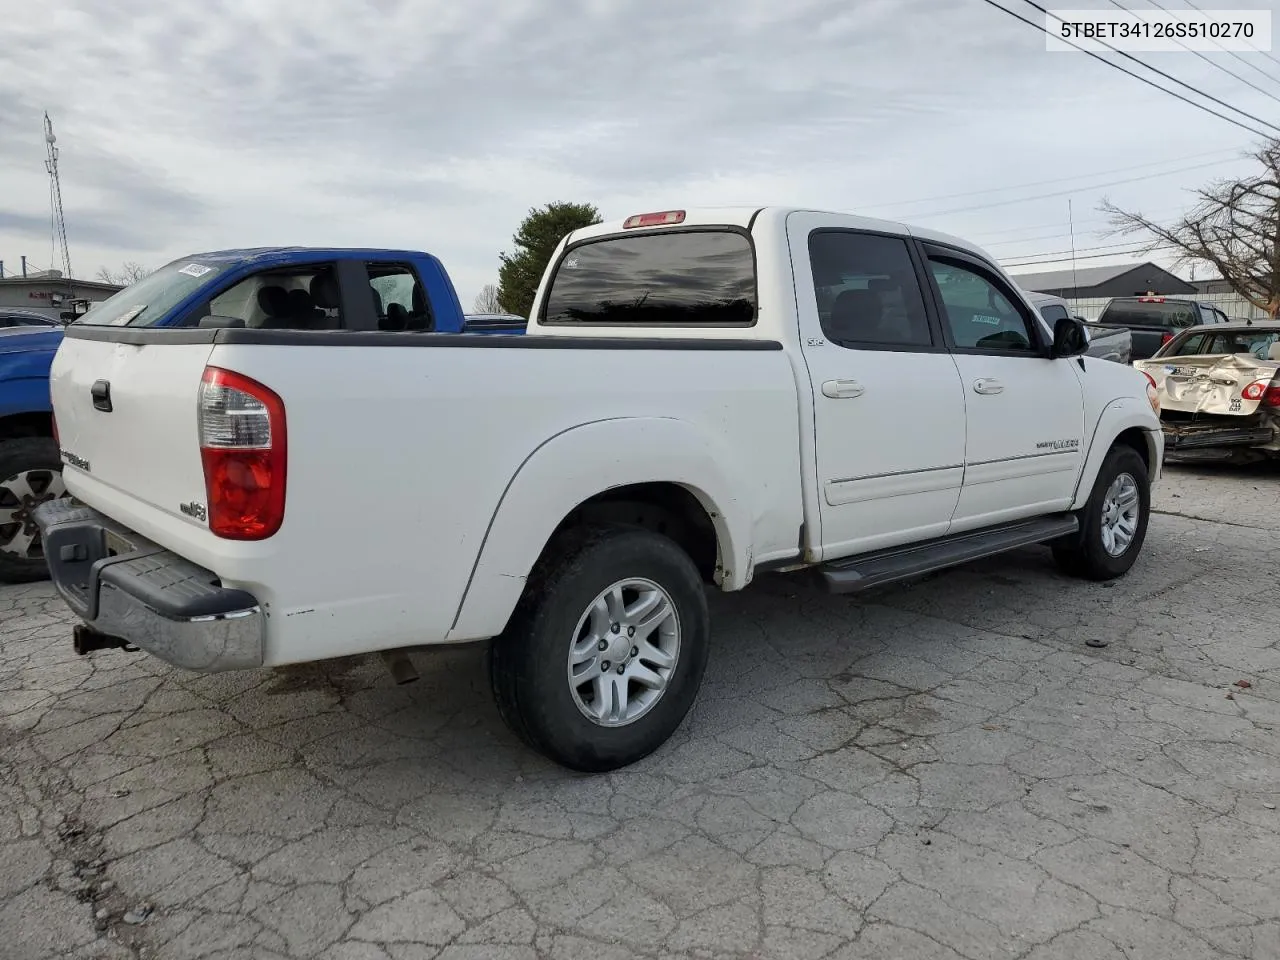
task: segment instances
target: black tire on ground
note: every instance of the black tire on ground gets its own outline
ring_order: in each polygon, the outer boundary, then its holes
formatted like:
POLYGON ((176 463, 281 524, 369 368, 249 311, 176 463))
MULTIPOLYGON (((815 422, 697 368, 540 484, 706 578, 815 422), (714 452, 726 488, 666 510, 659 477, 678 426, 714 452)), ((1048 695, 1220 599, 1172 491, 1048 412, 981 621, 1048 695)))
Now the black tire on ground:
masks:
POLYGON ((58 446, 51 437, 24 437, 0 442, 0 583, 22 583, 48 579, 49 572, 39 541, 39 535, 30 519, 30 511, 48 496, 47 485, 52 482, 59 494, 62 490, 60 477, 62 466, 58 446), (16 497, 7 485, 22 474, 28 474, 28 486, 33 496, 16 497), (16 537, 20 540, 33 534, 35 538, 22 556, 7 548, 16 537))
POLYGON ((490 646, 490 676, 497 705, 506 724, 531 747, 558 763, 579 771, 602 772, 624 767, 652 753, 672 735, 692 707, 708 657, 709 615, 701 576, 685 552, 673 540, 644 529, 609 526, 572 532, 553 547, 533 575, 508 628, 490 646), (571 648, 581 642, 576 629, 597 598, 615 584, 629 580, 649 581, 667 595, 678 627, 678 651, 662 692, 645 713, 623 726, 604 726, 586 716, 568 676, 571 648))
POLYGON ((1150 488, 1148 471, 1142 457, 1129 446, 1116 446, 1109 451, 1100 469, 1088 501, 1078 515, 1081 523, 1080 533, 1052 545, 1054 559, 1062 571, 1072 576, 1098 581, 1114 579, 1125 574, 1133 565, 1141 551, 1147 529, 1150 512, 1150 488), (1136 482, 1138 497, 1137 525, 1128 547, 1119 556, 1114 556, 1105 548, 1103 533, 1103 513, 1109 489, 1125 473, 1136 482))

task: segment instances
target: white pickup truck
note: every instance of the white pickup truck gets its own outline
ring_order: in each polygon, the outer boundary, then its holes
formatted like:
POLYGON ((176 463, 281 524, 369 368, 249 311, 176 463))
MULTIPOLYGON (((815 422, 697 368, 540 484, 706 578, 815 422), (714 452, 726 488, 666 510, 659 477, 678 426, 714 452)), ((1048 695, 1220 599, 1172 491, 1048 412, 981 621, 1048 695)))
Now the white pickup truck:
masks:
MULTIPOLYGON (((1164 447, 1152 389, 1140 372, 1091 357, 1077 320, 1060 320, 1051 343, 1030 305, 988 255, 957 238, 887 222, 794 208, 674 210, 586 228, 566 237, 548 266, 525 336, 382 331, 365 316, 368 278, 359 262, 316 263, 310 286, 332 282, 325 329, 267 326, 252 310, 252 296, 213 284, 178 329, 138 325, 139 309, 106 308, 69 327, 52 369, 52 392, 67 487, 80 502, 54 501, 37 512, 54 583, 78 617, 77 650, 133 644, 178 666, 201 671, 249 668, 492 638, 491 680, 503 718, 533 747, 571 768, 605 771, 638 760, 666 741, 692 706, 709 652, 705 583, 740 591, 760 572, 814 569, 832 592, 849 593, 1029 544, 1047 544, 1066 572, 1098 580, 1125 574, 1140 553, 1164 447)), ((203 268, 173 266, 183 283, 203 268)))

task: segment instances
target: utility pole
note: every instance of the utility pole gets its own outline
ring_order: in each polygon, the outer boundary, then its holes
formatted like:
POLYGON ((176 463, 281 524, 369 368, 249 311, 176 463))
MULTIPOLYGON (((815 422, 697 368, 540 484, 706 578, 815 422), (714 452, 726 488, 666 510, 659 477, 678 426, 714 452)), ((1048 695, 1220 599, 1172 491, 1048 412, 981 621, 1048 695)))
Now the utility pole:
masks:
POLYGON ((67 282, 69 300, 74 299, 74 287, 72 281, 72 271, 67 238, 58 167, 59 153, 50 117, 46 111, 44 115, 44 130, 47 154, 46 166, 50 179, 51 224, 54 244, 60 245, 63 274, 67 282))

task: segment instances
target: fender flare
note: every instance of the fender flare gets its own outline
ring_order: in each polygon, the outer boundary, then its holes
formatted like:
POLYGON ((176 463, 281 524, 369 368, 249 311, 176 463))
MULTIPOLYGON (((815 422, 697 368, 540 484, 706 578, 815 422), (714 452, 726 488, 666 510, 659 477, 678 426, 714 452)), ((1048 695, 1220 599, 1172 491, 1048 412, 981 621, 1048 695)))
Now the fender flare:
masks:
POLYGON ((1103 461, 1119 435, 1128 429, 1141 429, 1146 443, 1152 476, 1156 475, 1160 468, 1160 449, 1152 434, 1160 430, 1159 421, 1155 419, 1150 406, 1145 400, 1131 397, 1123 397, 1111 401, 1103 410, 1095 425, 1088 452, 1074 494, 1071 510, 1082 509, 1092 492, 1093 486, 1103 461))
POLYGON ((530 573, 556 528, 572 511, 591 498, 611 489, 639 483, 664 482, 679 484, 695 496, 711 518, 717 538, 721 585, 729 590, 742 588, 751 577, 752 518, 747 505, 734 495, 735 459, 722 441, 681 420, 670 418, 615 418, 574 426, 550 437, 528 455, 510 479, 491 518, 448 637, 451 641, 483 638, 500 634, 520 597, 530 573))

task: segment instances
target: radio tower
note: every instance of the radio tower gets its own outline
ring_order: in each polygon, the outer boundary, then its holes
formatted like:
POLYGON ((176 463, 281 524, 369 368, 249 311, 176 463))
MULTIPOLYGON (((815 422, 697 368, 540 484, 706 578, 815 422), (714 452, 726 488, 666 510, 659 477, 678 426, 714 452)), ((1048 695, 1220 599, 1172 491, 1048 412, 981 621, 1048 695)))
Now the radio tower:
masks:
POLYGON ((61 193, 58 166, 59 153, 50 118, 46 111, 44 115, 44 128, 47 153, 46 166, 50 179, 50 194, 53 240, 56 245, 60 245, 63 277, 67 279, 69 288, 72 274, 61 193))

